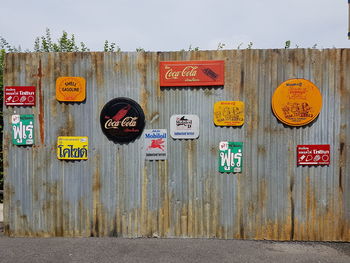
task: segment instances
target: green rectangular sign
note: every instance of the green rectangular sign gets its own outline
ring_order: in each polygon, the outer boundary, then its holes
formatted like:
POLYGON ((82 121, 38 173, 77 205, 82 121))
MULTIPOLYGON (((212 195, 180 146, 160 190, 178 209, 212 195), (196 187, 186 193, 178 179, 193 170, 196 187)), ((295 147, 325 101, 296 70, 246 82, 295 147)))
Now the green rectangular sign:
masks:
POLYGON ((12 115, 12 141, 14 145, 33 145, 34 143, 34 116, 33 114, 30 114, 26 115, 12 115))
POLYGON ((234 173, 240 173, 242 172, 243 156, 243 143, 241 142, 232 142, 222 141, 219 145, 219 172, 234 173))

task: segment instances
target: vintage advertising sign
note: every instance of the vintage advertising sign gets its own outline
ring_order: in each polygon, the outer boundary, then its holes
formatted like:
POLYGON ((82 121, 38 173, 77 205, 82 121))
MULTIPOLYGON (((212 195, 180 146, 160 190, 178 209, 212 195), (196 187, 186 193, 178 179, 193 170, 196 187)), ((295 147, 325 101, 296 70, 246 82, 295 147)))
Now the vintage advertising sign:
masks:
POLYGON ((223 60, 219 60, 215 61, 166 61, 160 62, 159 69, 160 67, 160 86, 167 86, 171 87, 178 86, 211 86, 224 85, 224 77, 225 65, 223 60))
POLYGON ((214 124, 218 126, 242 126, 244 123, 244 102, 240 101, 219 101, 214 104, 214 124))
POLYGON ((12 129, 12 141, 14 145, 33 145, 34 143, 34 116, 33 114, 30 114, 26 115, 12 115, 11 121, 12 129))
POLYGON ((243 143, 241 142, 232 142, 222 141, 219 145, 219 172, 234 173, 242 173, 243 161, 243 143))
POLYGON ((145 118, 144 113, 140 105, 132 99, 120 97, 113 99, 106 104, 102 110, 100 116, 100 122, 102 131, 106 135, 109 140, 116 142, 130 142, 134 140, 141 135, 145 125, 145 118))
POLYGON ((311 82, 307 80, 303 79, 291 79, 282 83, 275 91, 272 98, 272 108, 275 115, 279 120, 285 124, 292 126, 302 126, 307 124, 313 121, 319 114, 321 110, 322 106, 322 96, 318 88, 311 82))
POLYGON ((165 129, 147 129, 149 130, 145 130, 144 136, 145 146, 145 159, 148 160, 166 160, 167 158, 167 130, 165 129))
POLYGON ((5 106, 35 106, 36 98, 35 94, 36 88, 35 86, 6 86, 4 90, 4 96, 5 106))
POLYGON ((86 98, 86 82, 84 78, 80 77, 59 77, 56 81, 56 98, 58 101, 69 102, 81 102, 85 100, 86 98))
POLYGON ((329 165, 330 163, 330 145, 326 144, 328 145, 297 145, 297 165, 329 165))
POLYGON ((61 160, 87 160, 88 158, 88 137, 65 136, 59 136, 57 140, 57 158, 61 160))
POLYGON ((170 134, 172 138, 177 139, 195 139, 199 137, 199 117, 196 115, 187 115, 183 114, 185 115, 172 115, 170 119, 170 134))

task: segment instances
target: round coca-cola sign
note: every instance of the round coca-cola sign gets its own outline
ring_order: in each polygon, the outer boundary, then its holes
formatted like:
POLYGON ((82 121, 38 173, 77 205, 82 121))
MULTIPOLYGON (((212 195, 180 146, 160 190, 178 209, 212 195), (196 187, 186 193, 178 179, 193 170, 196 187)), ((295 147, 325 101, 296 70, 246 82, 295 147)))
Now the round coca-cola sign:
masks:
POLYGON ((101 111, 100 120, 102 130, 109 140, 116 142, 130 142, 134 140, 141 135, 145 125, 145 118, 144 113, 140 105, 132 99, 120 97, 113 99, 106 104, 101 111))

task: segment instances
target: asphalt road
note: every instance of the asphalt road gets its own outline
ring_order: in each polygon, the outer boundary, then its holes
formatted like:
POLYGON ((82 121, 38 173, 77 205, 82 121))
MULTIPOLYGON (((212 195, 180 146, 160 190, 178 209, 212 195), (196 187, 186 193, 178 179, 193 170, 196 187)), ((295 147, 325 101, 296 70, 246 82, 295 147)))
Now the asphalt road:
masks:
POLYGON ((311 262, 350 263, 350 243, 284 242, 258 241, 225 240, 201 239, 134 239, 112 238, 9 238, 2 235, 0 239, 0 262, 76 262, 182 262, 253 262, 281 262, 285 263, 294 262, 311 262))

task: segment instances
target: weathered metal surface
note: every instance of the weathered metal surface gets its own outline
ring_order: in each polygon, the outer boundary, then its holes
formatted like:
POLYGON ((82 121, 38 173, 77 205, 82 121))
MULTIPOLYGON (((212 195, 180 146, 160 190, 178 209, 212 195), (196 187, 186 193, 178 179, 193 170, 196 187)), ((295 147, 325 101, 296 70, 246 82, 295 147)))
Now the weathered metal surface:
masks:
POLYGON ((5 85, 37 86, 37 107, 4 107, 5 231, 9 236, 117 236, 130 237, 149 236, 172 237, 206 237, 252 239, 350 241, 350 102, 350 49, 297 49, 293 50, 236 50, 192 52, 142 53, 50 53, 6 54, 5 85), (144 143, 141 138, 129 144, 113 144, 103 134, 99 125, 100 112, 105 103, 116 97, 128 97, 140 103, 146 115, 146 129, 169 129, 169 119, 174 114, 197 114, 200 120, 200 137, 196 140, 180 140, 168 139, 168 156, 166 161, 143 161, 142 156, 144 143), (271 97, 278 85, 289 78, 304 78, 313 82, 322 91, 323 107, 318 119, 304 127, 288 127, 278 121, 271 111, 271 97), (174 60, 225 60, 225 88, 159 88, 158 62, 174 60), (242 174, 222 174, 218 172, 218 146, 220 141, 244 142, 244 168, 242 174), (241 101, 245 102, 245 124, 241 127, 216 127, 213 123, 213 106, 215 101, 241 101), (55 97, 55 80, 61 76, 80 76, 86 79, 87 100, 80 104, 58 102, 55 97), (59 161, 56 156, 57 136, 87 136, 89 140, 89 160, 74 162, 59 161), (22 148, 11 144, 10 119, 11 114, 31 114, 35 115, 35 146, 22 148), (330 144, 332 150, 330 166, 296 167, 296 148, 297 144, 330 144))

